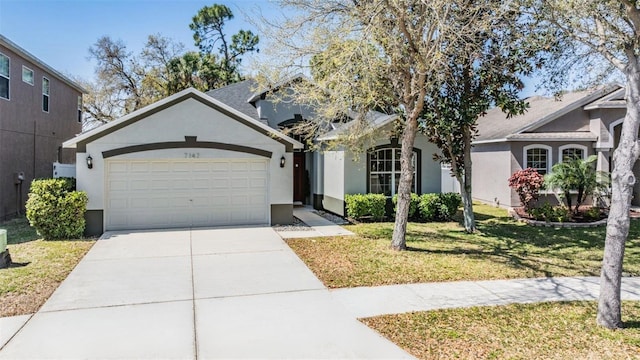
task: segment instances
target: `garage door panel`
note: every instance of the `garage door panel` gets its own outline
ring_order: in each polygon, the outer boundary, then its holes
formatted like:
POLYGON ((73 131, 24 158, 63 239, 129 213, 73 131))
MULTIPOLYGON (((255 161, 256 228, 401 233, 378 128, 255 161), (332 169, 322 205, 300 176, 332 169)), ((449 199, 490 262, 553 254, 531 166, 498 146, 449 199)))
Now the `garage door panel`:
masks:
POLYGON ((267 196, 268 186, 268 160, 238 159, 173 159, 171 160, 108 160, 106 225, 107 230, 207 226, 243 224, 267 224, 269 217, 267 196))

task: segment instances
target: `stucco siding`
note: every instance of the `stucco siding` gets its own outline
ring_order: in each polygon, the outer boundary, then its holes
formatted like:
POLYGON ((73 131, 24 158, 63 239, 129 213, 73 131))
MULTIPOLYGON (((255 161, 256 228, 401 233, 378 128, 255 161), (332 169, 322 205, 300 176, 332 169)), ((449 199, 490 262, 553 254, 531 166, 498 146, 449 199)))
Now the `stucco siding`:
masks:
MULTIPOLYGON (((240 145, 267 151, 273 153, 269 162, 269 204, 291 204, 293 200, 292 189, 293 167, 293 153, 287 153, 283 144, 230 118, 223 114, 193 99, 188 99, 86 144, 86 153, 77 153, 77 165, 78 188, 87 192, 89 197, 88 210, 104 209, 105 161, 102 155, 104 151, 135 145, 166 142, 185 142, 185 136, 196 136, 198 141, 204 141, 240 145), (89 154, 93 159, 94 165, 93 169, 87 169, 86 158, 89 154), (285 168, 280 168, 280 156, 285 156, 285 168)), ((114 156, 113 159, 133 158, 156 159, 196 157, 200 159, 215 158, 240 159, 260 157, 258 155, 226 150, 199 148, 176 148, 137 152, 114 156)))
POLYGON ((344 215, 344 208, 343 204, 345 191, 344 177, 345 173, 345 152, 342 150, 333 150, 324 152, 324 197, 323 204, 324 208, 339 215, 344 215))
POLYGON ((294 119, 296 114, 300 115, 305 119, 309 120, 313 118, 315 112, 310 107, 302 105, 298 105, 291 101, 291 99, 286 99, 282 101, 273 101, 268 98, 266 99, 256 101, 256 106, 260 119, 267 120, 269 126, 273 128, 278 129, 281 122, 294 119))
POLYGON ((557 132, 580 131, 589 131, 589 113, 580 107, 532 131, 533 132, 557 132))
POLYGON ((472 192, 473 198, 481 201, 487 203, 504 206, 512 206, 511 192, 508 186, 508 178, 511 174, 512 158, 509 143, 498 143, 496 144, 487 144, 475 145, 471 154, 472 160, 472 192))

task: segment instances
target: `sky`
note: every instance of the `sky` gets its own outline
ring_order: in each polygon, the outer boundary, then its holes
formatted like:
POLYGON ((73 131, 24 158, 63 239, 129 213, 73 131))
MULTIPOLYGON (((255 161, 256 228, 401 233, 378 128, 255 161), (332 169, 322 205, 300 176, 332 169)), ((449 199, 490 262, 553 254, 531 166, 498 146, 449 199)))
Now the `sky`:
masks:
MULTIPOLYGON (((108 34, 113 40, 121 39, 130 51, 137 53, 141 50, 149 35, 158 33, 182 43, 189 49, 196 50, 193 40, 193 32, 188 28, 192 18, 202 7, 216 3, 228 6, 234 14, 234 19, 230 20, 225 28, 229 37, 240 29, 259 31, 248 21, 248 17, 261 13, 266 16, 281 16, 279 9, 274 4, 264 0, 237 0, 233 1, 221 0, 210 1, 190 0, 0 0, 0 33, 47 64, 64 74, 89 79, 94 76, 95 61, 89 59, 88 49, 101 37, 108 34)), ((261 54, 245 57, 245 62, 249 68, 252 61, 257 61, 261 54)))
MULTIPOLYGON (((203 7, 216 3, 228 6, 234 14, 234 18, 228 22, 225 28, 229 37, 240 29, 250 30, 261 35, 257 28, 250 22, 260 14, 270 19, 282 17, 282 10, 269 0, 216 0, 212 1, 200 0, 0 0, 0 33, 50 66, 66 75, 90 80, 94 77, 95 61, 90 59, 88 50, 100 37, 107 35, 116 40, 121 39, 133 53, 139 53, 147 39, 148 35, 157 33, 183 43, 187 49, 196 50, 189 25, 193 16, 203 7)), ((250 71, 253 63, 259 62, 263 53, 245 56, 242 60, 246 72, 250 71)), ((531 96, 535 91, 534 80, 528 79, 522 96, 531 96)), ((262 35, 259 46, 265 46, 269 41, 262 35)))

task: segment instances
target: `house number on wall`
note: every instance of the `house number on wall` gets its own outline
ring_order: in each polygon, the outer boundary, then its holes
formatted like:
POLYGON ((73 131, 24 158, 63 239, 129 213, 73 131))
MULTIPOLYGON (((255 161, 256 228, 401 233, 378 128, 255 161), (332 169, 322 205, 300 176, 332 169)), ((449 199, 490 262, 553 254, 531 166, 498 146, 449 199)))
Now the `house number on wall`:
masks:
POLYGON ((185 152, 184 154, 185 158, 198 158, 200 157, 200 153, 191 153, 185 152))

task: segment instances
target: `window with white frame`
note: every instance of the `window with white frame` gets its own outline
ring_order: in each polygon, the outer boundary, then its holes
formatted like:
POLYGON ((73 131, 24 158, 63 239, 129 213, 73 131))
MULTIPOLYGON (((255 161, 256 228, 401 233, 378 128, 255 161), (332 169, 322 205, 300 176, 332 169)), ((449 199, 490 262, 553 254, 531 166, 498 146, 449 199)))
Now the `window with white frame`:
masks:
POLYGON ((24 66, 22 66, 22 81, 28 84, 33 85, 34 85, 34 71, 24 66))
POLYGON ((0 54, 0 98, 9 99, 10 95, 10 61, 9 57, 1 53, 0 54))
POLYGON ((82 96, 78 96, 78 102, 77 106, 78 114, 78 119, 77 117, 78 122, 82 122, 82 113, 83 101, 82 96))
POLYGON ((559 147, 559 158, 561 162, 569 161, 575 159, 586 159, 587 155, 587 147, 583 145, 571 144, 570 144, 559 147))
POLYGON ((50 80, 45 77, 43 77, 42 86, 42 92, 43 96, 42 97, 42 110, 45 112, 49 112, 49 107, 50 87, 50 80))
MULTIPOLYGON (((397 193, 400 179, 401 169, 400 161, 401 153, 401 149, 397 148, 385 148, 372 151, 368 154, 369 167, 369 192, 383 194, 387 197, 397 193)), ((415 150, 412 156, 413 179, 412 186, 412 192, 417 192, 416 184, 417 158, 415 150)))
POLYGON ((524 168, 531 168, 535 169, 539 173, 544 175, 550 172, 551 165, 552 161, 551 154, 551 147, 544 145, 530 145, 524 147, 523 153, 524 161, 524 168))

